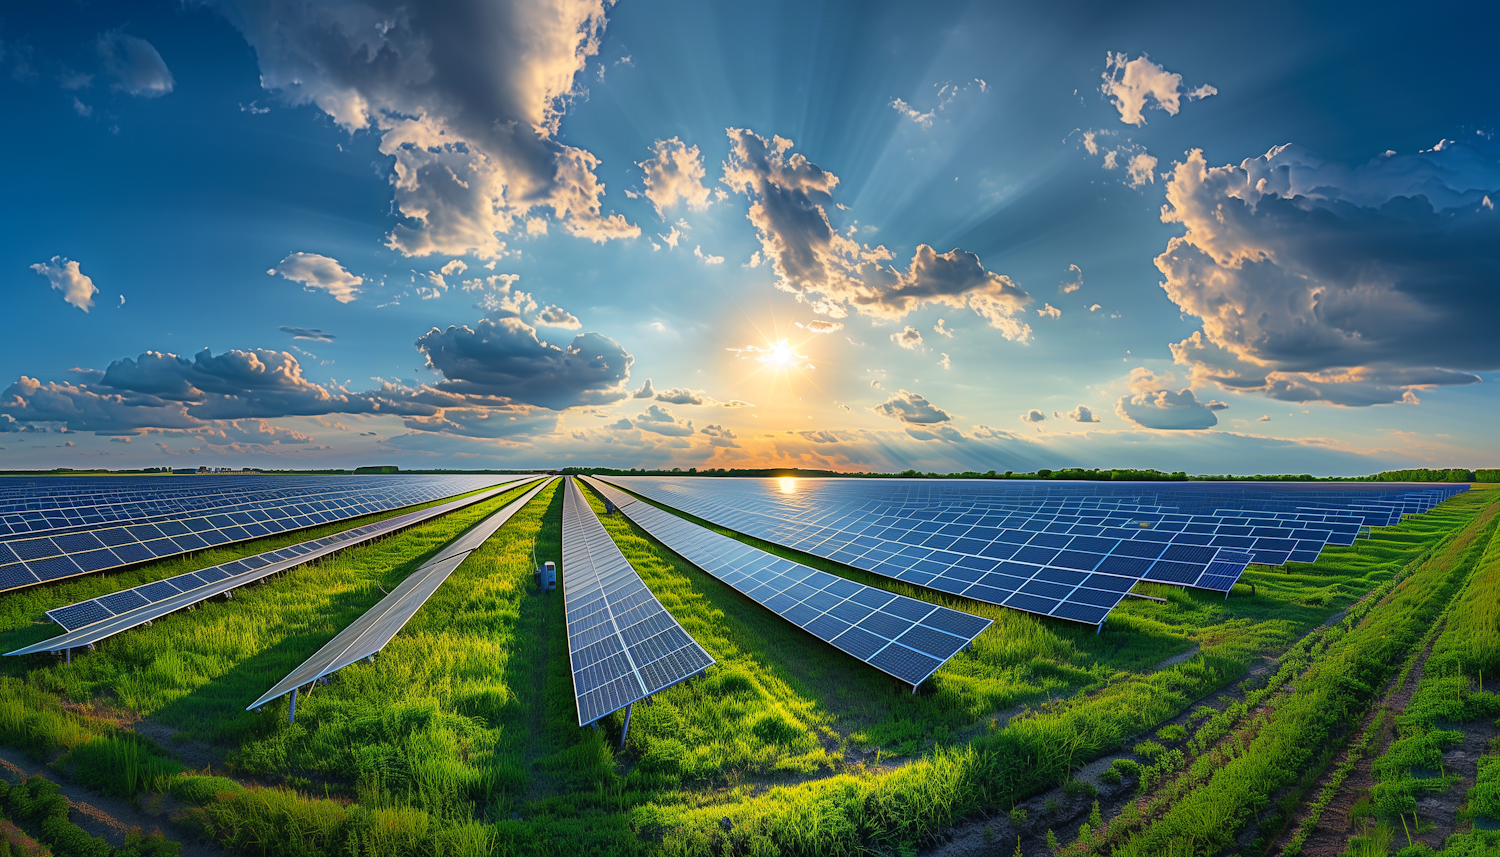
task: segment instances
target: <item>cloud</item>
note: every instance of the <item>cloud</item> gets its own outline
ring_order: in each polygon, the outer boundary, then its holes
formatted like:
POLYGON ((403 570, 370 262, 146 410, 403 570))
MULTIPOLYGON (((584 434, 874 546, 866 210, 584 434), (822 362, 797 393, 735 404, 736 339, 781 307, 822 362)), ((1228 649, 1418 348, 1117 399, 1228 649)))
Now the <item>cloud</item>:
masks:
POLYGON ((653 205, 659 217, 665 218, 664 211, 682 200, 694 211, 708 208, 710 189, 701 183, 706 174, 702 156, 697 146, 688 146, 675 136, 666 140, 656 140, 652 146, 652 157, 636 164, 644 171, 644 195, 653 205))
POLYGON ((1045 303, 1043 308, 1036 311, 1039 316, 1048 317, 1054 320, 1060 318, 1061 312, 1058 308, 1054 307, 1049 303, 1045 303))
POLYGON ((895 419, 904 424, 910 425, 927 426, 951 422, 953 418, 951 414, 933 404, 920 394, 901 389, 885 401, 870 409, 875 413, 895 419))
POLYGON ((670 404, 689 405, 719 406, 728 408, 753 407, 750 403, 740 400, 720 401, 710 396, 703 391, 684 388, 672 388, 656 394, 655 400, 670 404))
POLYGON ((1130 378, 1132 394, 1121 397, 1116 404, 1116 414, 1123 419, 1149 429, 1168 430, 1198 430, 1211 428, 1219 423, 1215 411, 1226 409, 1227 405, 1219 401, 1200 402, 1191 387, 1173 391, 1165 387, 1173 381, 1170 376, 1159 377, 1143 366, 1132 371, 1130 378))
POLYGON ((631 395, 631 398, 638 399, 646 399, 653 398, 655 395, 652 385, 652 380, 648 377, 640 388, 631 395))
POLYGON ((1170 173, 1162 219, 1185 227, 1156 260, 1167 294, 1183 311, 1202 319, 1202 331, 1172 346, 1176 361, 1191 368, 1194 385, 1212 382, 1226 389, 1261 391, 1275 399, 1355 406, 1404 401, 1412 389, 1479 382, 1475 372, 1500 368, 1492 332, 1500 322, 1500 304, 1491 299, 1495 282, 1500 282, 1499 219, 1482 201, 1500 187, 1500 162, 1470 145, 1448 144, 1411 155, 1388 154, 1353 169, 1296 146, 1280 146, 1238 165, 1211 167, 1196 149, 1170 173))
POLYGON ((958 249, 940 254, 927 244, 919 244, 908 267, 901 271, 889 263, 895 255, 883 246, 862 245, 854 239, 852 227, 847 234, 834 230, 825 209, 839 180, 798 153, 789 154, 793 142, 778 136, 768 140, 747 129, 729 129, 730 151, 724 165, 724 184, 752 199, 747 217, 756 228, 764 256, 772 265, 779 288, 792 293, 819 313, 841 319, 852 309, 880 318, 896 321, 912 311, 933 303, 972 309, 1010 340, 1026 341, 1031 328, 1015 318, 1031 298, 1008 277, 985 270, 977 255, 958 249))
POLYGON ((937 100, 934 106, 925 112, 921 112, 901 98, 893 98, 889 106, 904 118, 925 129, 930 129, 935 118, 946 109, 958 95, 974 87, 982 93, 988 91, 988 84, 983 80, 976 78, 969 82, 959 85, 948 82, 933 85, 938 89, 937 100))
POLYGON ((61 291, 66 302, 87 313, 93 307, 93 296, 99 292, 90 277, 82 273, 78 262, 54 255, 49 262, 34 264, 30 266, 34 272, 47 278, 54 290, 61 291))
POLYGON ((23 375, 0 394, 0 412, 6 417, 2 422, 16 432, 26 425, 45 424, 60 424, 74 431, 92 431, 104 434, 123 434, 150 427, 190 428, 202 425, 201 421, 189 415, 184 403, 159 400, 131 401, 123 394, 110 391, 96 392, 84 385, 50 382, 45 384, 23 375))
POLYGON ((481 291, 481 297, 474 307, 483 310, 490 318, 519 317, 536 311, 537 305, 529 293, 512 288, 519 279, 519 275, 509 274, 499 274, 463 281, 462 286, 463 291, 481 291))
POLYGON ((332 334, 326 333, 319 329, 288 326, 280 326, 281 331, 292 335, 295 340, 304 340, 320 342, 333 342, 336 337, 332 334))
POLYGON ((575 78, 598 49, 608 5, 600 0, 559 0, 503 4, 466 0, 416 10, 387 0, 353 0, 336 4, 303 3, 296 0, 220 0, 218 6, 257 52, 262 86, 292 105, 314 104, 349 133, 366 130, 378 135, 380 152, 394 160, 392 180, 396 209, 404 219, 387 236, 387 246, 409 256, 473 254, 492 259, 506 251, 501 238, 536 212, 548 212, 574 235, 598 242, 640 234, 621 215, 602 212, 603 185, 595 175, 599 161, 592 153, 557 141, 559 124, 575 92, 575 78))
POLYGON ((537 340, 535 329, 516 318, 482 319, 474 327, 452 325, 445 330, 433 328, 416 341, 416 346, 427 358, 427 367, 443 373, 445 380, 435 386, 444 392, 495 397, 518 403, 557 409, 580 405, 604 404, 627 397, 626 385, 634 358, 612 339, 593 332, 578 335, 569 346, 560 347, 537 340))
POLYGON ((695 246, 694 252, 694 256, 698 258, 708 265, 717 265, 721 264, 725 261, 725 257, 721 256, 709 255, 704 254, 701 250, 701 246, 695 246))
POLYGON ((1081 269, 1077 264, 1069 264, 1069 277, 1058 285, 1059 291, 1063 294, 1069 294, 1077 291, 1083 286, 1083 277, 1081 269))
POLYGON ((339 303, 349 303, 355 301, 365 279, 353 275, 335 259, 314 253, 294 252, 268 271, 269 276, 279 274, 287 280, 302 283, 305 289, 326 291, 339 303))
POLYGON ((173 77, 158 51, 147 41, 115 31, 100 34, 96 42, 96 48, 104 64, 105 71, 116 80, 112 87, 133 96, 151 98, 159 97, 173 91, 175 84, 173 77))
POLYGON ((798 322, 797 326, 814 334, 828 334, 836 332, 843 329, 844 325, 842 323, 824 320, 815 320, 805 324, 798 322))
POLYGON ((572 314, 555 305, 547 305, 538 313, 537 323, 544 326, 578 330, 582 326, 580 321, 572 314))
POLYGON ((1045 421, 1047 418, 1043 412, 1037 409, 1030 409, 1027 413, 1020 416, 1021 421, 1028 423, 1037 423, 1045 421))
POLYGON ((923 350, 923 339, 921 333, 909 324, 901 331, 890 335, 890 340, 904 349, 916 351, 923 350))
POLYGON ((410 415, 402 423, 408 428, 416 431, 490 440, 514 440, 553 433, 559 426, 559 414, 550 410, 517 405, 494 407, 445 407, 431 415, 410 415))
POLYGON ((1081 404, 1072 410, 1067 412, 1054 412, 1053 416, 1057 418, 1083 423, 1097 423, 1101 421, 1091 410, 1088 406, 1081 404))
POLYGON ((951 338, 954 336, 953 332, 947 327, 944 319, 939 318, 933 329, 937 333, 946 337, 951 338))
POLYGON ((737 436, 733 431, 722 426, 710 424, 700 429, 700 434, 707 436, 711 447, 720 448, 731 448, 738 449, 743 447, 736 441, 737 436))
POLYGON ((684 421, 676 419, 666 408, 653 404, 635 418, 635 426, 641 430, 672 437, 686 437, 695 433, 692 420, 684 421))
POLYGON ((1144 111, 1148 105, 1174 116, 1179 112, 1181 100, 1184 94, 1188 100, 1198 100, 1216 94, 1217 90, 1209 85, 1201 85, 1185 93, 1181 92, 1182 76, 1168 71, 1144 55, 1130 60, 1125 53, 1107 53, 1106 66, 1100 91, 1116 106, 1123 123, 1140 126, 1146 123, 1144 111))
POLYGON ((1148 183, 1154 184, 1155 175, 1154 171, 1158 163, 1158 159, 1143 150, 1132 154, 1126 166, 1127 177, 1127 184, 1134 188, 1139 188, 1148 183))
POLYGON ((1271 421, 1270 415, 1263 415, 1255 421, 1271 421))
POLYGON ((951 357, 946 353, 940 353, 941 359, 938 363, 946 370, 951 370, 951 357))
POLYGON ((313 438, 309 435, 293 429, 278 427, 264 419, 245 419, 218 423, 211 427, 196 430, 192 432, 208 444, 218 446, 245 444, 260 446, 279 445, 298 445, 310 443, 313 438))

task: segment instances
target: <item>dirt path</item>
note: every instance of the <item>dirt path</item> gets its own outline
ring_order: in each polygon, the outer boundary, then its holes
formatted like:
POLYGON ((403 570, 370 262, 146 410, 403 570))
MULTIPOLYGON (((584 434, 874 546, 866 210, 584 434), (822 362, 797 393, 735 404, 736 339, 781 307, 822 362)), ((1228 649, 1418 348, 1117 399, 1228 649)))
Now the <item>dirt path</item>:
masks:
MULTIPOLYGON (((1141 797, 1134 781, 1111 785, 1099 776, 1120 757, 1145 764, 1146 760, 1129 752, 1107 755, 1086 765, 1074 773, 1074 778, 1093 787, 1096 794, 1069 794, 1060 787, 1035 796, 1017 805, 1025 814, 1019 825, 1006 813, 965 821, 941 835, 941 841, 926 848, 921 853, 927 857, 980 857, 984 855, 1011 855, 1019 845, 1023 857, 1051 857, 1052 851, 1046 847, 1046 832, 1052 829, 1063 846, 1073 841, 1097 798, 1103 819, 1107 820, 1141 797)), ((1204 696, 1187 705, 1180 714, 1125 742, 1129 746, 1149 738, 1172 747, 1181 747, 1186 742, 1162 742, 1154 736, 1154 730, 1173 723, 1188 727, 1191 714, 1205 706, 1218 711, 1244 699, 1247 687, 1260 687, 1274 672, 1279 662, 1277 658, 1266 656, 1253 666, 1242 680, 1204 696)), ((1180 655, 1162 662, 1155 669, 1164 669, 1187 658, 1180 655)))
POLYGON ((0 767, 12 781, 39 775, 58 784, 61 793, 71 804, 70 820, 92 835, 104 837, 111 845, 117 847, 123 843, 126 833, 134 827, 146 833, 160 832, 167 838, 181 843, 183 857, 220 857, 226 853, 214 844, 197 840, 196 835, 173 824, 164 809, 158 814, 147 812, 128 801, 105 796, 59 778, 18 751, 8 748, 0 748, 0 767))
MULTIPOLYGON (((1354 832, 1350 812, 1361 796, 1368 795, 1374 781, 1371 769, 1372 762, 1383 754, 1395 737, 1395 718, 1404 712, 1421 680, 1426 663, 1441 629, 1439 628, 1422 651, 1404 685, 1396 689, 1399 674, 1387 684, 1384 699, 1363 718, 1358 731, 1349 733, 1347 740, 1352 744, 1380 711, 1386 712, 1386 720, 1380 732, 1323 812, 1313 833, 1304 843, 1302 850, 1303 857, 1337 857, 1344 852, 1349 836, 1354 832)), ((1329 768, 1308 793, 1308 797, 1317 800, 1336 769, 1347 760, 1351 748, 1347 745, 1337 756, 1329 768)), ((1296 815, 1274 844, 1277 855, 1310 815, 1305 806, 1296 815)))

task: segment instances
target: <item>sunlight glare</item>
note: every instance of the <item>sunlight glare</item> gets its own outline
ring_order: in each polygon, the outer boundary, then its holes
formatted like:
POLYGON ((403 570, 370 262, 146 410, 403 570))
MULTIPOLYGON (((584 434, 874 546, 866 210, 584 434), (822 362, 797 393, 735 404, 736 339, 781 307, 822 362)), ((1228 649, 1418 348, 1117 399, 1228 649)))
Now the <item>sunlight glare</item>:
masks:
POLYGON ((782 477, 778 480, 781 493, 786 494, 794 494, 796 491, 796 481, 794 477, 782 477))

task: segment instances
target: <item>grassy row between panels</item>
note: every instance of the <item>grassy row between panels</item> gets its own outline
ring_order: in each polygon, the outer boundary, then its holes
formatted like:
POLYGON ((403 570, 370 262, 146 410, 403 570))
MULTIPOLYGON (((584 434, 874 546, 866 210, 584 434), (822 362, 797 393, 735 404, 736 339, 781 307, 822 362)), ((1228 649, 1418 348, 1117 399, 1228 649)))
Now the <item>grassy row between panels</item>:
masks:
MULTIPOLYGON (((1500 505, 1492 503, 1467 526, 1453 536, 1398 585, 1366 618, 1334 644, 1297 680, 1295 691, 1270 715, 1240 755, 1228 761, 1207 780, 1144 829, 1111 850, 1120 857, 1140 857, 1170 853, 1189 855, 1217 853, 1235 842, 1236 834, 1270 806, 1273 794, 1296 781, 1313 764, 1329 740, 1361 715, 1460 589, 1490 542, 1500 505)), ((1272 828, 1280 829, 1279 819, 1271 820, 1272 828)))
MULTIPOLYGON (((0 651, 9 651, 58 635, 59 627, 45 618, 46 611, 171 577, 319 538, 448 502, 477 492, 465 494, 413 506, 330 523, 307 529, 283 533, 239 543, 211 548, 113 571, 86 575, 6 593, 0 597, 0 651)), ((25 667, 9 659, 0 660, 0 675, 18 675, 25 667)))

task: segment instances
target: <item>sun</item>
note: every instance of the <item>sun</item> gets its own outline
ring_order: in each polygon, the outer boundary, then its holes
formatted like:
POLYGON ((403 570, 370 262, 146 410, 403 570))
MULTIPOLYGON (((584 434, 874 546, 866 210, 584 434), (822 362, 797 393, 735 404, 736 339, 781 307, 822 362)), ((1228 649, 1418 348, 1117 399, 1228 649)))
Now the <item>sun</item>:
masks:
POLYGON ((768 362, 779 367, 787 367, 795 365, 800 362, 800 358, 788 344, 784 338, 769 347, 768 362))

